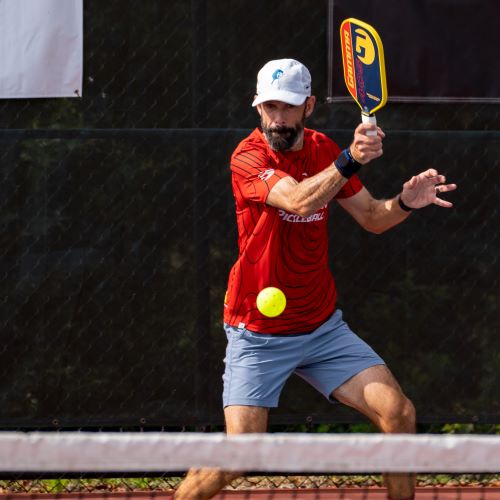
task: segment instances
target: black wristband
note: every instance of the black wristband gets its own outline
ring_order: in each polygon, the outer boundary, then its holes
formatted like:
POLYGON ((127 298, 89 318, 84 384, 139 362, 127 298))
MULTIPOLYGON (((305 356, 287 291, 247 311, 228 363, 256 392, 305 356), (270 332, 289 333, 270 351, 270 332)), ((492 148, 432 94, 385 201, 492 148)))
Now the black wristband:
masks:
POLYGON ((414 209, 405 205, 401 198, 401 194, 399 195, 398 196, 398 203, 400 207, 403 211, 410 212, 414 210, 414 209))
POLYGON ((335 166, 342 176, 348 179, 357 172, 358 172, 362 165, 355 160, 350 153, 348 149, 344 149, 337 158, 334 163, 335 166))

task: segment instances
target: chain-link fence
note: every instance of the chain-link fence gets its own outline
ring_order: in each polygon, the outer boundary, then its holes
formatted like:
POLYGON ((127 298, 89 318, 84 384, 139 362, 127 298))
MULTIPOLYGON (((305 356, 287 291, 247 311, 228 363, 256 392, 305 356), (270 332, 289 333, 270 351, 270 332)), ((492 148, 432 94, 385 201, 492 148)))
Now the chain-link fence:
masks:
MULTIPOLYGON (((22 495, 29 494, 31 500, 70 500, 74 498, 92 498, 97 500, 113 498, 117 500, 133 498, 170 499, 170 495, 165 497, 167 492, 173 492, 181 482, 184 476, 174 476, 165 475, 157 477, 142 476, 124 477, 78 477, 40 478, 36 479, 22 478, 5 481, 0 480, 0 487, 3 493, 9 495, 6 500, 14 500, 22 495)), ((322 498, 320 491, 324 491, 325 498, 332 489, 359 493, 351 498, 359 497, 369 500, 372 494, 374 498, 380 498, 380 492, 375 489, 384 485, 382 475, 376 474, 350 475, 335 474, 327 475, 301 475, 296 474, 287 476, 281 475, 250 475, 233 480, 225 489, 230 491, 241 490, 241 498, 249 499, 254 498, 251 492, 256 493, 255 497, 262 498, 262 489, 267 492, 266 498, 272 499, 274 490, 288 490, 290 498, 309 498, 313 495, 302 496, 305 490, 316 490, 316 498, 322 498)), ((417 487, 425 487, 429 493, 432 488, 436 488, 433 498, 446 500, 455 498, 456 500, 486 498, 486 491, 497 491, 500 479, 498 474, 451 474, 443 475, 419 474, 416 479, 417 487), (474 492, 470 492, 471 487, 475 488, 474 492)), ((281 493, 277 498, 284 498, 281 493)))
MULTIPOLYGON (((85 1, 85 85, 82 99, 4 101, 0 106, 0 155, 2 166, 0 225, 2 354, 0 427, 9 428, 175 427, 222 424, 221 379, 225 337, 222 330, 222 305, 228 272, 237 254, 235 219, 228 160, 233 148, 258 122, 250 106, 257 71, 267 59, 295 56, 309 66, 319 104, 308 125, 324 131, 342 146, 347 146, 360 114, 355 104, 326 104, 326 1, 291 0, 278 3, 235 1, 85 1)), ((375 196, 394 196, 410 176, 432 165, 444 172, 460 189, 448 197, 456 204, 452 211, 432 207, 412 215, 406 223, 381 236, 365 233, 338 207, 332 207, 331 261, 339 290, 339 304, 351 326, 384 357, 417 407, 420 421, 500 421, 499 376, 499 218, 498 159, 500 151, 499 105, 434 105, 390 104, 377 117, 387 134, 384 157, 362 170, 362 180, 375 196)), ((272 414, 272 423, 357 422, 359 416, 341 407, 332 407, 300 380, 292 380, 283 392, 280 409, 272 414)))

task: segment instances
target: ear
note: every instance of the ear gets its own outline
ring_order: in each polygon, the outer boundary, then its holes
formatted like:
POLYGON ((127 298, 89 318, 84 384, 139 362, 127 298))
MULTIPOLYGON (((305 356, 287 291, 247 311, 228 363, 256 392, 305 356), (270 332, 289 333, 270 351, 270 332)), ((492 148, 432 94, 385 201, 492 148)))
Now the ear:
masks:
POLYGON ((310 116, 312 113, 314 109, 316 101, 316 97, 315 96, 311 96, 307 98, 306 103, 305 112, 305 116, 306 118, 310 116))
MULTIPOLYGON (((257 110, 260 116, 262 116, 262 113, 261 104, 259 104, 256 106, 255 107, 257 110)), ((258 96, 254 96, 254 101, 255 99, 258 96)))

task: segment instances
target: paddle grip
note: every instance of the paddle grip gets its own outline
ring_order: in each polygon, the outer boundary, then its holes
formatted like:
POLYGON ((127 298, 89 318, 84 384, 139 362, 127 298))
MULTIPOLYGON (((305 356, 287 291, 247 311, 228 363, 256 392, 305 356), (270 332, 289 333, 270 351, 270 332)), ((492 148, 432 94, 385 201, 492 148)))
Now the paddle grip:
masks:
MULTIPOLYGON (((377 125, 377 123, 375 115, 367 115, 363 113, 362 114, 362 123, 367 124, 377 125)), ((374 130, 370 130, 369 132, 368 130, 366 135, 371 136, 376 136, 378 131, 374 130)))

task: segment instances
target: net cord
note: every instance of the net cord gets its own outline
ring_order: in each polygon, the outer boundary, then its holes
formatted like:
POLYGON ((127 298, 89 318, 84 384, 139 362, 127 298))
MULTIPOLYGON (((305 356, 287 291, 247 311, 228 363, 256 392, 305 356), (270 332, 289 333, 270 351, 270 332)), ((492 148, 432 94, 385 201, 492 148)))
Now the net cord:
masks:
POLYGON ((309 434, 252 434, 229 436, 219 433, 139 433, 35 432, 29 433, 5 432, 0 435, 0 472, 49 472, 53 471, 84 472, 184 471, 192 467, 207 467, 238 471, 334 473, 379 472, 487 473, 500 471, 500 436, 482 435, 455 435, 309 434))

